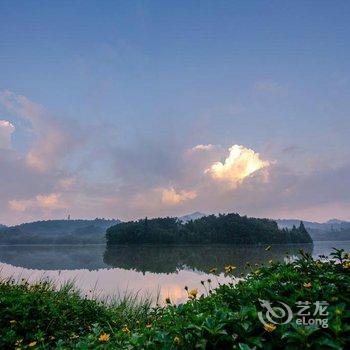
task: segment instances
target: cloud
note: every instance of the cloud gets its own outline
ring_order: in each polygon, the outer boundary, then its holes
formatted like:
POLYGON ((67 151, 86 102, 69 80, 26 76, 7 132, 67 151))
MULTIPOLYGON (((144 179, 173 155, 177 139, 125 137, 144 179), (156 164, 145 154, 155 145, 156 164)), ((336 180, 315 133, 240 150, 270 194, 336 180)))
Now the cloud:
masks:
MULTIPOLYGON (((6 120, 1 120, 0 127, 0 183, 5 185, 0 187, 0 222, 16 223, 34 219, 61 217, 65 212, 64 203, 73 203, 74 196, 80 199, 84 191, 88 191, 82 185, 76 186, 73 179, 77 178, 80 184, 84 183, 82 180, 80 166, 83 157, 75 158, 76 154, 80 147, 84 145, 84 135, 78 125, 73 121, 69 121, 53 116, 41 105, 33 102, 24 96, 18 95, 10 91, 0 91, 0 110, 12 116, 16 127, 6 120), (18 131, 18 135, 24 136, 24 142, 20 143, 20 151, 11 147, 11 136, 14 131, 18 131), (5 153, 2 149, 7 148, 5 153)), ((84 161, 89 155, 84 148, 84 161)))
POLYGON ((191 150, 195 152, 198 151, 207 151, 211 150, 215 148, 215 145, 209 144, 205 145, 201 144, 197 144, 199 145, 194 146, 191 150))
POLYGON ((196 191, 189 191, 183 190, 177 191, 172 187, 168 188, 166 188, 161 190, 162 194, 162 203, 170 205, 176 205, 186 201, 194 199, 198 196, 197 195, 196 191))
POLYGON ((63 190, 70 190, 74 185, 76 181, 76 179, 72 177, 66 177, 68 178, 63 178, 58 181, 58 185, 57 187, 63 190))
MULTIPOLYGON (((341 164, 334 159, 330 159, 320 156, 324 162, 311 166, 295 147, 289 147, 285 144, 276 145, 277 153, 262 149, 261 154, 245 146, 236 144, 228 149, 213 143, 189 143, 193 140, 186 137, 186 131, 178 135, 170 131, 154 134, 152 138, 136 131, 126 143, 115 136, 115 130, 120 131, 120 125, 113 126, 113 135, 108 134, 112 126, 106 125, 99 129, 86 125, 83 130, 76 124, 53 115, 42 106, 12 92, 4 91, 0 93, 0 103, 13 122, 14 126, 7 120, 0 120, 0 149, 0 165, 0 193, 0 222, 10 224, 41 219, 61 218, 70 213, 74 217, 117 217, 125 220, 149 216, 180 215, 197 210, 204 212, 235 212, 255 216, 286 216, 313 213, 316 220, 318 216, 336 216, 338 208, 343 208, 343 218, 347 215, 345 209, 350 208, 349 164, 341 164), (15 130, 19 137, 27 132, 20 152, 11 147, 11 136, 15 130), (269 158, 279 159, 276 163, 269 158)), ((256 84, 256 90, 268 92, 278 91, 276 84, 256 84)))
POLYGON ((38 172, 46 172, 56 167, 62 159, 68 155, 74 148, 79 138, 79 131, 76 125, 66 124, 57 120, 41 105, 33 102, 24 96, 16 94, 8 90, 0 92, 0 102, 6 110, 6 111, 23 120, 29 121, 31 125, 31 130, 35 137, 26 155, 25 160, 27 165, 38 172))
POLYGON ((15 129, 14 125, 13 125, 8 121, 4 120, 0 120, 0 149, 7 149, 11 148, 11 136, 15 129))
POLYGON ((45 210, 61 209, 65 207, 65 205, 60 198, 60 194, 53 193, 46 195, 38 195, 31 199, 17 200, 10 200, 8 204, 11 210, 23 212, 29 209, 34 209, 39 208, 45 210))
POLYGON ((245 147, 241 145, 234 145, 229 148, 229 155, 224 162, 216 162, 209 168, 204 172, 213 178, 212 179, 229 183, 231 187, 235 187, 246 178, 254 173, 259 170, 269 166, 270 162, 261 159, 259 153, 257 153, 253 150, 245 147))

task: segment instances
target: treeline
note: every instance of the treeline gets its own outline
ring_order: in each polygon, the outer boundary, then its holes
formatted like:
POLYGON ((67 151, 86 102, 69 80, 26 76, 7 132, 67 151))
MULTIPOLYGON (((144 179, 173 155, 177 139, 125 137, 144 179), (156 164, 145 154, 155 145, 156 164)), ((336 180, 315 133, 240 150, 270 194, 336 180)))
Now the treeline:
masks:
POLYGON ((0 244, 91 244, 104 243, 106 229, 119 223, 119 220, 97 219, 92 220, 52 220, 32 222, 10 227, 0 227, 0 244))
POLYGON ((279 229, 275 221, 267 219, 250 218, 236 214, 219 214, 218 216, 210 215, 196 220, 183 223, 176 218, 168 218, 145 219, 118 224, 107 229, 106 237, 108 245, 119 244, 154 244, 211 243, 246 244, 273 243, 310 243, 313 241, 301 221, 297 229, 294 225, 291 230, 285 229, 279 229))
POLYGON ((102 231, 120 222, 119 220, 109 219, 97 218, 93 220, 76 219, 74 220, 47 220, 25 223, 10 227, 13 229, 17 229, 24 233, 41 234, 50 235, 59 234, 61 235, 66 234, 79 233, 78 230, 84 230, 89 227, 94 227, 102 231))

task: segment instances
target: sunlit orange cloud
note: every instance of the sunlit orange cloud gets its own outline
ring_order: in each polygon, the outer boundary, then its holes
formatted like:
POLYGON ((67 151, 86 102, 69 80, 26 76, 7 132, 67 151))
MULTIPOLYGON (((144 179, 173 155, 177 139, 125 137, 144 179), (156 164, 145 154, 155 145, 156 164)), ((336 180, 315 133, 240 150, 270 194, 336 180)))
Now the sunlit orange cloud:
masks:
POLYGON ((210 168, 205 170, 205 173, 211 176, 215 180, 228 182, 232 187, 236 186, 246 178, 257 171, 270 165, 270 162, 261 159, 259 153, 257 153, 253 150, 245 147, 241 145, 234 145, 229 148, 229 155, 224 162, 216 162, 212 164, 210 168))
POLYGON ((12 200, 8 202, 10 210, 19 211, 24 211, 28 209, 37 208, 46 209, 55 209, 64 208, 65 206, 60 199, 60 195, 55 193, 47 195, 38 195, 34 198, 30 199, 18 200, 12 200))
POLYGON ((189 200, 193 199, 197 197, 197 195, 196 191, 189 191, 183 190, 177 191, 172 187, 168 188, 162 189, 162 202, 166 204, 173 205, 179 204, 187 200, 189 200))

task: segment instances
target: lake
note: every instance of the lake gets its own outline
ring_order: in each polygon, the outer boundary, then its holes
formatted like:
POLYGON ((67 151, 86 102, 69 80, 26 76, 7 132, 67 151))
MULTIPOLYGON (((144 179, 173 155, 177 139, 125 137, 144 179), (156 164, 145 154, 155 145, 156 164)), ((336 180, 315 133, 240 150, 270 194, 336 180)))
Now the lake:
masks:
POLYGON ((72 279, 86 297, 108 298, 123 295, 127 292, 137 293, 141 296, 151 296, 155 299, 158 294, 161 303, 168 296, 176 303, 183 302, 188 297, 184 287, 197 288, 204 293, 204 289, 200 282, 211 278, 213 287, 220 283, 232 281, 221 272, 218 276, 208 273, 213 266, 222 270, 225 265, 233 265, 237 267, 236 276, 240 276, 249 273, 248 261, 256 270, 255 264, 267 264, 269 260, 279 261, 284 260, 287 252, 293 259, 297 256, 300 248, 316 257, 322 254, 328 255, 333 247, 342 248, 350 252, 350 242, 317 241, 312 245, 273 245, 270 251, 266 251, 264 246, 203 245, 159 246, 115 246, 107 250, 105 245, 69 245, 46 246, 40 245, 0 246, 0 278, 12 277, 16 280, 23 278, 27 279, 31 282, 46 278, 53 280, 58 286, 72 279))

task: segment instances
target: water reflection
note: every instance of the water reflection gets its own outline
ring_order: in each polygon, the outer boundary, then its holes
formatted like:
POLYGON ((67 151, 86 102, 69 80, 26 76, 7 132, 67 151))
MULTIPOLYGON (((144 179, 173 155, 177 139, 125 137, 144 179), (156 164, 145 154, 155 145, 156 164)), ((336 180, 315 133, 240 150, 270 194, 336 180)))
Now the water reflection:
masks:
POLYGON ((270 251, 266 251, 264 246, 205 245, 153 246, 113 246, 107 249, 102 245, 70 246, 0 246, 0 262, 27 269, 46 270, 77 270, 81 269, 96 270, 110 267, 146 273, 146 272, 171 274, 181 270, 191 270, 199 272, 208 272, 210 268, 215 267, 221 268, 229 264, 235 265, 240 273, 245 271, 246 262, 253 264, 259 264, 264 263, 271 259, 276 260, 283 260, 287 252, 292 255, 297 255, 300 249, 312 253, 313 247, 310 243, 306 245, 275 245, 270 251))
POLYGON ((271 259, 275 261, 279 260, 283 260, 287 253, 294 256, 298 255, 300 249, 312 254, 313 244, 305 244, 303 245, 274 245, 270 251, 265 250, 266 246, 246 246, 224 245, 195 245, 165 246, 114 246, 107 248, 104 254, 104 262, 109 266, 138 271, 143 273, 147 272, 160 273, 174 273, 180 270, 192 270, 202 272, 207 272, 213 267, 217 267, 222 271, 224 266, 231 264, 237 267, 236 273, 242 273, 246 272, 246 264, 248 261, 251 265, 265 263, 271 259))
POLYGON ((0 246, 0 262, 10 264, 14 266, 30 269, 47 270, 73 270, 82 269, 95 270, 108 267, 103 261, 103 254, 105 250, 105 245, 101 244, 102 245, 66 245, 46 245, 0 246))
POLYGON ((183 302, 187 297, 184 287, 198 288, 202 294, 204 291, 200 281, 209 278, 213 279, 213 286, 229 281, 222 272, 218 277, 207 272, 213 267, 221 268, 226 265, 231 264, 237 266, 236 274, 250 272, 244 268, 248 260, 252 265, 264 263, 271 259, 276 260, 283 260, 287 251, 292 255, 297 255, 300 248, 316 256, 320 254, 328 255, 333 247, 344 248, 346 252, 350 250, 350 242, 314 242, 314 246, 310 245, 274 245, 270 251, 266 251, 264 246, 236 246, 230 245, 200 246, 115 246, 106 250, 105 245, 67 246, 0 246, 0 278, 12 277, 16 279, 24 278, 32 282, 48 277, 58 286, 73 279, 80 290, 89 297, 108 297, 123 294, 127 291, 137 292, 141 295, 160 295, 160 300, 164 300, 169 295, 174 302, 183 302))

